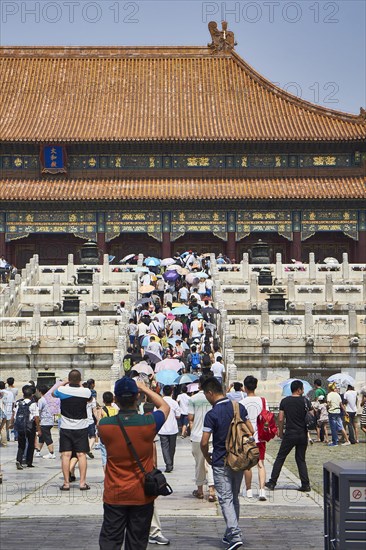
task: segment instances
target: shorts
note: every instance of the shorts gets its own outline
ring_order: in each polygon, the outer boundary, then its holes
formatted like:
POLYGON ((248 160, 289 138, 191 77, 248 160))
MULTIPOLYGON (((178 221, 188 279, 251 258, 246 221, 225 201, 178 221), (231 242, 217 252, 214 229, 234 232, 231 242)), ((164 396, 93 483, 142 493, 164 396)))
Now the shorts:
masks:
POLYGON ((89 425, 87 429, 88 433, 88 438, 92 438, 96 437, 96 427, 94 423, 89 425))
POLYGON ((53 441, 51 433, 52 425, 44 426, 41 425, 41 429, 42 435, 39 436, 39 443, 44 443, 48 446, 53 444, 53 441))
POLYGON ((259 451, 260 456, 260 460, 262 460, 262 462, 265 458, 266 444, 266 442, 257 442, 257 446, 259 451))
POLYGON ((180 426, 188 426, 188 415, 182 414, 181 413, 180 420, 180 426))
POLYGON ((60 429, 60 433, 59 452, 75 451, 77 453, 85 453, 89 452, 88 428, 75 430, 62 428, 60 429))

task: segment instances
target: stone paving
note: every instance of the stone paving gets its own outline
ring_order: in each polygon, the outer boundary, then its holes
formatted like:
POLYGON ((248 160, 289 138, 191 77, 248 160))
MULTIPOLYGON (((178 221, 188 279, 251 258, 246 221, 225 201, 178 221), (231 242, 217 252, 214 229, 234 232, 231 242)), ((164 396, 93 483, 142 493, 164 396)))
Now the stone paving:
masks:
MULTIPOLYGON (((16 443, 10 442, 7 447, 1 449, 1 460, 4 480, 1 486, 1 547, 11 550, 26 546, 30 550, 57 550, 63 547, 93 550, 98 548, 98 537, 102 516, 103 474, 99 451, 95 451, 96 458, 88 461, 88 481, 92 488, 89 492, 80 492, 77 482, 69 493, 61 493, 58 488, 62 483, 59 459, 53 460, 34 459, 35 468, 17 471, 15 465, 16 443)), ((241 526, 243 530, 246 548, 256 549, 295 550, 305 547, 320 550, 323 546, 322 526, 323 522, 322 497, 312 490, 308 495, 296 492, 299 482, 288 470, 283 469, 276 491, 269 493, 267 502, 241 497, 241 526)), ((219 504, 193 498, 193 460, 189 439, 178 438, 175 468, 168 478, 175 492, 169 497, 160 497, 157 502, 164 535, 171 539, 170 548, 180 550, 189 546, 205 550, 225 547, 221 542, 224 526, 219 504)), ((271 470, 271 457, 266 462, 267 473, 271 470)), ((159 465, 163 466, 158 443, 159 465)), ((254 482, 252 492, 257 493, 254 482)), ((256 482, 256 471, 252 479, 256 482)))

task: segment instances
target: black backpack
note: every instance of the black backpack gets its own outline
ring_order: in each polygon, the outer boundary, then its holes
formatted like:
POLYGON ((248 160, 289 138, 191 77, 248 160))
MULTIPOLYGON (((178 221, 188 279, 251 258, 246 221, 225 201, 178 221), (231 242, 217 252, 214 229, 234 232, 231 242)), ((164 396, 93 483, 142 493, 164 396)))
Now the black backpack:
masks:
POLYGON ((18 406, 14 424, 14 428, 17 432, 22 433, 26 433, 27 431, 32 429, 33 425, 33 420, 30 420, 30 406, 32 402, 27 403, 23 400, 18 401, 18 406))

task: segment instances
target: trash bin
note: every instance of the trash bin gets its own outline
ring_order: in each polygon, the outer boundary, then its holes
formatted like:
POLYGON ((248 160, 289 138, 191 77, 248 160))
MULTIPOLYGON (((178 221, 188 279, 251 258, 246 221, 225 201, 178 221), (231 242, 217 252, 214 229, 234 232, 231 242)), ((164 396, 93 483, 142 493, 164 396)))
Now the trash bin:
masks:
POLYGON ((366 462, 343 461, 326 462, 323 467, 324 507, 324 550, 364 550, 366 538, 366 462))

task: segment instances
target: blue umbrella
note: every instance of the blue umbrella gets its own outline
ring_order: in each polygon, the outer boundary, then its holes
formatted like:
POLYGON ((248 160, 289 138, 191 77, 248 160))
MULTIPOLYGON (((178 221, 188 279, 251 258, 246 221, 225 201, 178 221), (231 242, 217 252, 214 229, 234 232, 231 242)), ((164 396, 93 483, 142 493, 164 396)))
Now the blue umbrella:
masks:
POLYGON ((174 270, 168 270, 170 271, 166 271, 163 275, 164 280, 169 282, 173 282, 177 280, 180 276, 178 272, 174 270))
POLYGON ((142 340, 141 345, 143 347, 147 347, 149 345, 150 341, 150 335, 145 336, 142 340))
POLYGON ((155 377, 157 381, 161 384, 166 385, 174 385, 176 384, 175 379, 177 378, 177 374, 175 371, 171 370, 165 370, 158 372, 155 377))
POLYGON ((282 390, 282 395, 286 397, 286 396, 290 396, 292 395, 291 388, 291 383, 295 380, 299 380, 303 383, 304 389, 304 393, 307 394, 312 390, 312 387, 309 382, 300 379, 292 378, 294 379, 289 379, 279 384, 283 391, 282 390))
POLYGON ((178 385, 185 384, 189 384, 198 380, 199 377, 193 374, 184 374, 180 376, 179 376, 176 378, 174 383, 178 385))
POLYGON ((159 266, 160 264, 160 260, 157 258, 153 257, 149 257, 144 260, 144 264, 147 266, 159 266))
POLYGON ((191 309, 184 305, 177 307, 172 310, 171 313, 175 315, 185 315, 191 313, 191 309))

